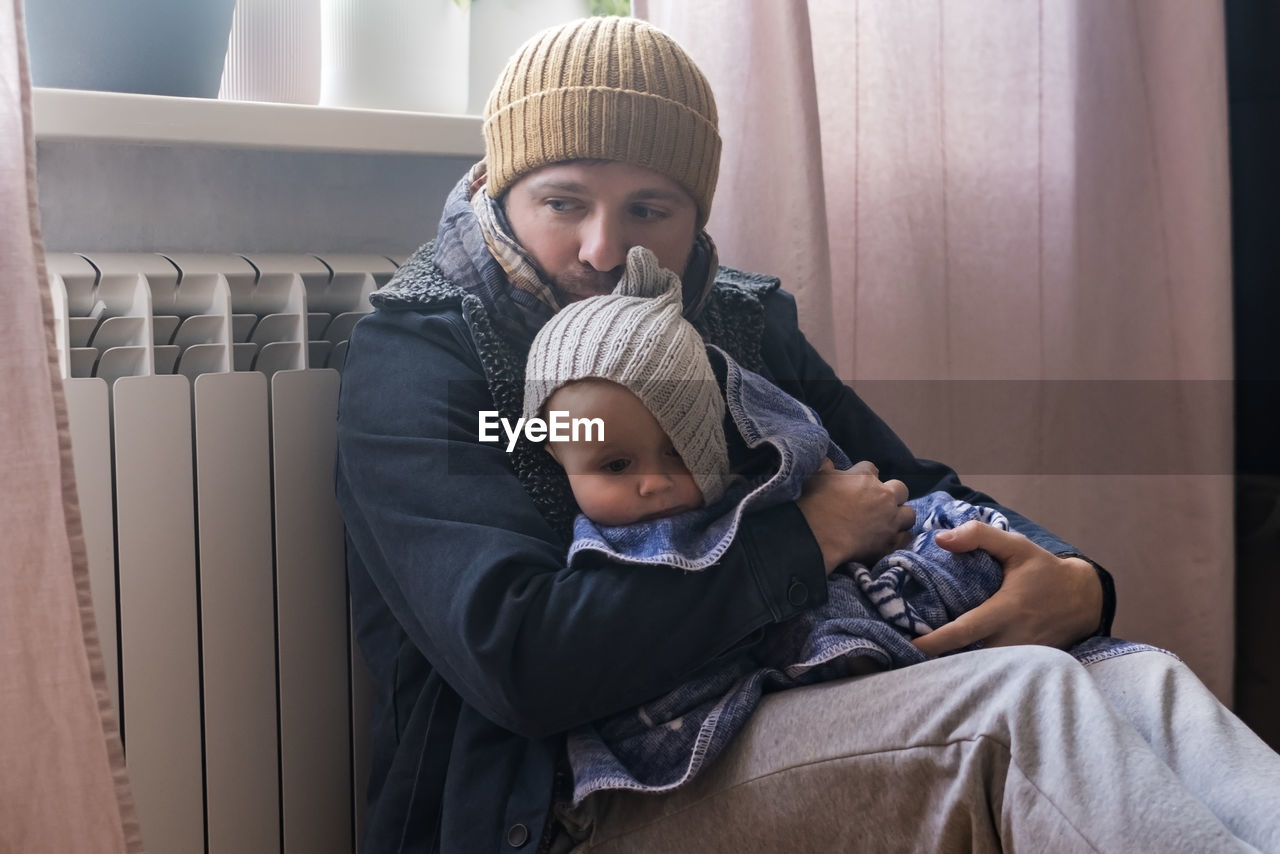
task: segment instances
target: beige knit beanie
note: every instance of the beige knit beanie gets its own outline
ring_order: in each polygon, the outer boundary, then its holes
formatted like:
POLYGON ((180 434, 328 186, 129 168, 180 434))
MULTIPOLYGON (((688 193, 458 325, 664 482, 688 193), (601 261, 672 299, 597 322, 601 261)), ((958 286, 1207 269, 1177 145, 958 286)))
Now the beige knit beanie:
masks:
POLYGON ((689 56, 668 34, 635 18, 591 17, 542 31, 528 40, 509 61, 486 102, 484 117, 488 193, 495 199, 522 175, 548 164, 577 159, 598 159, 619 161, 655 170, 680 184, 698 204, 698 229, 707 223, 718 174, 721 149, 714 99, 708 82, 689 56))
MULTIPOLYGON (((636 395, 668 435, 709 505, 721 497, 730 470, 722 421, 726 407, 700 335, 682 315, 681 279, 660 266, 653 253, 642 247, 633 247, 628 252, 625 272, 612 294, 591 297, 571 304, 551 318, 534 338, 527 361, 524 406, 525 418, 541 416, 544 403, 560 387, 577 379, 600 378, 620 384, 636 395)), ((606 439, 610 425, 604 425, 606 439)))

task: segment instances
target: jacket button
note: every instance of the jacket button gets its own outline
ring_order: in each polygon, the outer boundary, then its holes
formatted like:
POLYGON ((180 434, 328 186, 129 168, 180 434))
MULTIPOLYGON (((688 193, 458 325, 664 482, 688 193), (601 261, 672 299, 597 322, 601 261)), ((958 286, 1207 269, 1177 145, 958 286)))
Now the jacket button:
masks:
POLYGON ((793 579, 787 590, 787 596, 788 600, 793 606, 798 607, 804 605, 808 597, 807 587, 799 580, 793 579))
POLYGON ((527 827, 523 824, 517 823, 509 829, 507 836, 507 841, 510 846, 514 848, 522 847, 528 840, 529 834, 527 827))

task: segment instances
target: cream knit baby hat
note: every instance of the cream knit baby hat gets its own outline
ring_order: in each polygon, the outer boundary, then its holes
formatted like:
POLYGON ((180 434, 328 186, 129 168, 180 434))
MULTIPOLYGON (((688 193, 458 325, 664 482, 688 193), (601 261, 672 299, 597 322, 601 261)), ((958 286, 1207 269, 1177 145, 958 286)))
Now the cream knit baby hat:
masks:
POLYGON ((726 407, 700 335, 682 315, 682 290, 680 277, 660 267, 652 251, 634 246, 628 252, 625 273, 612 293, 576 301, 553 316, 536 335, 527 360, 524 405, 525 418, 541 416, 544 403, 558 388, 576 380, 596 378, 613 381, 634 393, 665 430, 709 505, 722 496, 730 468, 722 422, 726 407))

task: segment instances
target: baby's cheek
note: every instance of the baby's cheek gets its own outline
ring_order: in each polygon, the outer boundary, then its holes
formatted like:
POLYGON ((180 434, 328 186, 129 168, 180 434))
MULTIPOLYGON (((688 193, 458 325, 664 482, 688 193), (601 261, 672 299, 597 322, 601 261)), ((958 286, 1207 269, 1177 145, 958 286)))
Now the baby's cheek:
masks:
POLYGON ((590 475, 570 479, 575 498, 582 513, 597 524, 610 525, 626 524, 628 520, 622 518, 626 511, 625 502, 620 500, 620 492, 608 478, 590 475))

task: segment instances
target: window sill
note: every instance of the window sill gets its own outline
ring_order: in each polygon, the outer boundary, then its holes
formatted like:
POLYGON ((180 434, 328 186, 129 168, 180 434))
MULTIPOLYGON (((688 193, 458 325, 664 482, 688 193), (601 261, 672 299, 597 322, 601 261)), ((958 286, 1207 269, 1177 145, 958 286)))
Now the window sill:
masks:
POLYGON ((430 155, 483 156, 482 124, 480 117, 159 96, 61 89, 37 88, 33 90, 33 121, 36 140, 83 140, 168 145, 204 145, 221 147, 430 155))

